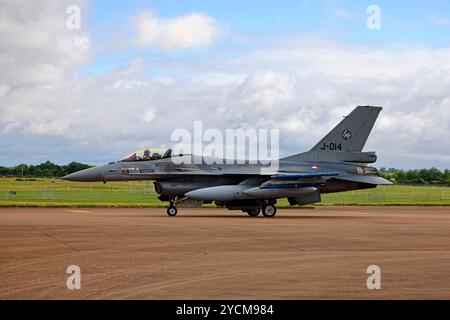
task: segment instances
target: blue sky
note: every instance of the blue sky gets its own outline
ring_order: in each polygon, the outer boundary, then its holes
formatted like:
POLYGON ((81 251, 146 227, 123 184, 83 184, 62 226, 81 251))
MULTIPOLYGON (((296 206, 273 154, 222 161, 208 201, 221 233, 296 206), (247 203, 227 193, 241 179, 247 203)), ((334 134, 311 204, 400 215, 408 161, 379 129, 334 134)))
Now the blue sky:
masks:
POLYGON ((319 1, 309 1, 305 0, 289 1, 264 0, 256 1, 157 1, 116 1, 94 1, 91 6, 92 10, 91 23, 94 30, 101 30, 112 22, 123 23, 140 11, 150 9, 155 11, 161 17, 175 17, 192 11, 204 13, 213 16, 218 21, 228 27, 232 33, 245 34, 260 39, 313 32, 320 32, 332 38, 337 37, 343 40, 355 42, 366 42, 375 44, 390 45, 400 43, 419 43, 434 46, 447 46, 450 40, 449 26, 441 24, 432 18, 447 19, 450 14, 450 2, 444 0, 420 1, 319 1), (381 8, 383 28, 379 31, 375 32, 368 30, 365 25, 367 7, 374 4, 381 8), (339 11, 348 13, 348 17, 339 16, 339 11))
MULTIPOLYGON (((395 30, 400 40, 411 37, 411 30, 416 30, 414 41, 422 41, 426 43, 432 43, 450 39, 445 34, 445 29, 430 22, 429 18, 433 16, 447 18, 446 14, 450 13, 450 3, 444 0, 420 1, 409 1, 405 0, 393 1, 309 1, 305 0, 289 1, 264 0, 254 1, 238 1, 234 0, 224 1, 171 1, 139 1, 135 0, 127 1, 114 0, 110 1, 97 0, 91 3, 92 13, 92 27, 96 29, 114 20, 123 22, 131 16, 143 10, 148 9, 156 10, 159 16, 172 17, 193 11, 205 13, 228 25, 235 32, 241 32, 254 34, 262 36, 266 33, 273 34, 282 34, 286 32, 297 32, 312 31, 332 25, 343 31, 347 31, 358 28, 359 22, 336 18, 335 10, 345 10, 353 17, 366 18, 366 7, 373 4, 377 5, 382 9, 383 19, 386 29, 395 30), (430 32, 440 33, 434 35, 430 32)), ((362 27, 360 40, 364 40, 363 34, 367 34, 362 27)))
POLYGON ((225 33, 215 47, 210 49, 206 54, 211 55, 223 54, 230 50, 234 51, 238 46, 241 50, 248 50, 272 42, 277 39, 302 36, 313 34, 331 40, 370 46, 394 47, 399 46, 424 46, 437 48, 450 46, 450 2, 441 0, 425 1, 344 1, 335 0, 323 1, 293 0, 285 1, 268 0, 254 1, 181 1, 147 1, 141 0, 121 1, 117 0, 109 1, 97 0, 90 3, 89 22, 93 38, 97 45, 95 55, 90 63, 79 68, 82 73, 101 73, 109 71, 119 66, 134 56, 145 56, 164 60, 181 57, 186 59, 199 57, 199 52, 186 51, 182 52, 162 52, 158 50, 130 48, 122 50, 111 48, 109 43, 115 32, 125 27, 133 17, 143 11, 152 10, 160 17, 169 19, 191 12, 196 12, 212 16, 225 29, 225 33), (382 28, 379 30, 370 30, 366 27, 367 7, 374 4, 381 8, 382 28), (241 36, 245 41, 240 40, 241 36))
POLYGON ((384 109, 366 146, 366 150, 376 150, 379 156, 378 166, 409 168, 424 167, 450 167, 450 96, 450 1, 271 1, 152 1, 48 0, 37 3, 23 0, 4 0, 5 17, 0 27, 0 49, 8 59, 0 60, 0 149, 0 165, 14 165, 21 162, 38 163, 49 160, 61 163, 76 161, 98 164, 117 159, 133 150, 148 146, 169 146, 171 132, 178 128, 191 128, 194 121, 202 120, 211 127, 221 129, 245 127, 280 129, 280 152, 283 156, 307 150, 356 105, 382 105, 384 109), (82 26, 79 31, 66 28, 67 6, 80 5, 82 26), (369 5, 377 5, 381 11, 381 30, 369 30, 366 25, 369 5))

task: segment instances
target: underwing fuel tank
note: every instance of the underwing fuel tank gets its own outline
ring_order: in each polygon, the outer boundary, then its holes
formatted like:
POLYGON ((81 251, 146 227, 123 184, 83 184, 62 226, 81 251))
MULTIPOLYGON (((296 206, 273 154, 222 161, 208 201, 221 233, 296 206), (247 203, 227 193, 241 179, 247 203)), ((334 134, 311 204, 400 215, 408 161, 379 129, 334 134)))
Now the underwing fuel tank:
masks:
POLYGON ((222 186, 218 186, 199 189, 195 190, 185 193, 185 195, 189 198, 197 200, 210 201, 229 201, 239 199, 249 199, 249 197, 243 193, 247 190, 250 186, 241 185, 224 185, 222 186))
POLYGON ((227 185, 225 186, 218 186, 199 189, 188 192, 185 194, 188 198, 206 201, 228 201, 240 199, 252 199, 277 198, 298 197, 307 194, 313 193, 317 191, 317 187, 287 188, 265 189, 261 189, 258 187, 249 188, 249 186, 243 185, 227 185))
POLYGON ((278 198, 297 197, 316 192, 318 189, 315 187, 288 188, 262 189, 258 187, 254 187, 244 191, 244 194, 252 198, 278 198))

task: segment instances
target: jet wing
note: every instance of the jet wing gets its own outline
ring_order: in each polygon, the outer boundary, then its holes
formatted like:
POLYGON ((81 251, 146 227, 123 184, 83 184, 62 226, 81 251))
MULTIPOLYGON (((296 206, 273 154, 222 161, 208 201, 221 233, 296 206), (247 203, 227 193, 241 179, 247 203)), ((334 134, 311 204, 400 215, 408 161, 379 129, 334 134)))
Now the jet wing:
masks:
POLYGON ((271 176, 272 179, 287 179, 306 178, 322 177, 327 176, 337 176, 340 174, 336 172, 312 172, 310 173, 286 173, 276 174, 271 176))
POLYGON ((392 182, 384 178, 377 176, 372 176, 352 175, 343 175, 345 176, 340 176, 333 178, 336 179, 348 181, 358 182, 376 185, 389 185, 393 184, 392 182))

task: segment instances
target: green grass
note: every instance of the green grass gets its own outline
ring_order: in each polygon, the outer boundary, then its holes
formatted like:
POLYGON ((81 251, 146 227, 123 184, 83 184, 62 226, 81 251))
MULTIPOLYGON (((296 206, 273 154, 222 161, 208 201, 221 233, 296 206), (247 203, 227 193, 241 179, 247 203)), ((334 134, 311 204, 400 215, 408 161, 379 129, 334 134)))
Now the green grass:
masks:
POLYGON ((450 187, 420 186, 415 186, 393 185, 391 186, 378 186, 378 188, 329 194, 323 195, 322 203, 327 204, 345 204, 368 205, 450 205, 450 187))
POLYGON ((0 206, 160 206, 165 204, 157 200, 157 195, 154 191, 152 183, 144 181, 132 182, 115 182, 106 184, 100 183, 87 183, 69 182, 58 179, 38 179, 35 181, 18 181, 4 178, 0 180, 0 206), (11 191, 15 191, 15 195, 11 194, 11 191))
MULTIPOLYGON (((166 206, 167 204, 158 200, 152 183, 145 181, 102 183, 87 183, 69 182, 59 179, 36 179, 36 181, 18 181, 14 178, 0 178, 0 206, 126 206, 133 207, 150 206, 155 207, 166 206)), ((412 186, 395 186, 381 186, 374 189, 362 190, 322 195, 321 205, 450 205, 450 188, 446 187, 412 186)), ((278 202, 278 207, 288 207, 287 200, 283 199, 278 202)))

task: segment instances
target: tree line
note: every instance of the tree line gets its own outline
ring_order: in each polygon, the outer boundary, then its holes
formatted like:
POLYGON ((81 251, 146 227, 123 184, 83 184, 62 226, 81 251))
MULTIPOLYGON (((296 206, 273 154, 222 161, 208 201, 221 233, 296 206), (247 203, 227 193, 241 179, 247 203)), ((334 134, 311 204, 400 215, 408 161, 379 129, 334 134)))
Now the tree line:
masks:
POLYGON ((381 167, 379 171, 379 175, 384 177, 388 179, 397 184, 416 185, 443 185, 450 186, 450 171, 446 169, 442 171, 436 168, 426 169, 405 170, 393 168, 388 168, 381 167))
POLYGON ((53 178, 57 177, 61 177, 74 172, 88 168, 93 167, 90 165, 77 162, 72 162, 66 165, 58 165, 48 161, 45 162, 37 165, 32 165, 22 164, 12 167, 4 167, 0 166, 0 176, 9 177, 49 177, 53 178))
MULTIPOLYGON (((446 169, 442 171, 436 168, 426 169, 405 170, 393 168, 387 168, 381 167, 378 174, 388 179, 397 184, 420 185, 445 185, 450 186, 450 171, 446 169)), ((77 171, 92 167, 91 165, 76 162, 72 162, 66 165, 58 165, 48 161, 37 165, 22 164, 12 167, 4 167, 0 166, 0 176, 7 177, 25 177, 29 178, 46 177, 55 178, 64 176, 77 171)))

